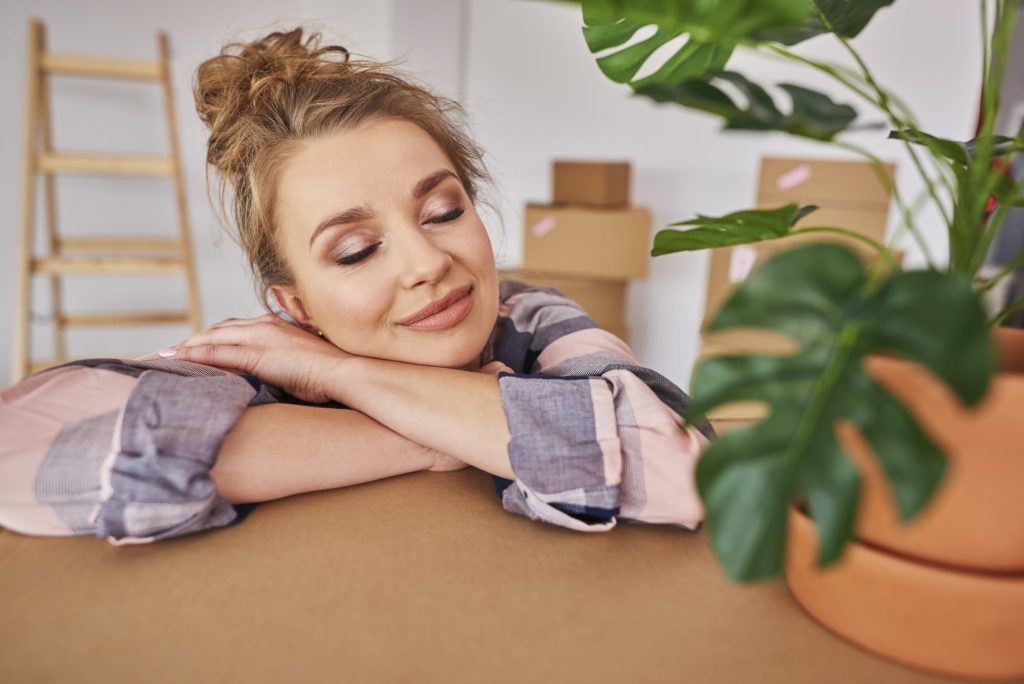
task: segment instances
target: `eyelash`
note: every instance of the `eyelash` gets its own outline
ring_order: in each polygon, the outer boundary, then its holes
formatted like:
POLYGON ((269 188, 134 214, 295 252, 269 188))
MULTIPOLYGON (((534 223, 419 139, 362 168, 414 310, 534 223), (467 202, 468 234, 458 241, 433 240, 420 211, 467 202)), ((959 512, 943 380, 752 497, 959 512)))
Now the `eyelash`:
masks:
MULTIPOLYGON (((335 262, 339 265, 351 265, 359 262, 372 254, 378 246, 379 243, 370 246, 354 254, 348 255, 343 257, 339 257, 335 262)), ((453 221, 461 216, 464 212, 463 207, 458 207, 446 213, 429 220, 428 223, 440 223, 453 221)))

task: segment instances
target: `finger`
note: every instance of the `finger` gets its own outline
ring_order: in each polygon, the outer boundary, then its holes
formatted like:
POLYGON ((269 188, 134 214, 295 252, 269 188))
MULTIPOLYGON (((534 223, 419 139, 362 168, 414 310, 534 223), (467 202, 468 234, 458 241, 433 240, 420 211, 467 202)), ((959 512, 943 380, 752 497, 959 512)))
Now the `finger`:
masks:
POLYGON ((275 314, 269 313, 260 316, 244 318, 230 317, 210 327, 215 328, 240 325, 248 325, 258 323, 266 323, 279 322, 286 323, 275 314))
POLYGON ((501 372, 507 372, 512 373, 515 371, 500 361, 493 361, 479 368, 477 372, 492 374, 496 376, 501 372))
POLYGON ((208 327, 211 328, 215 328, 245 324, 253 319, 247 318, 230 317, 208 327))
POLYGON ((251 344, 259 334, 257 328, 259 324, 251 323, 244 325, 233 325, 221 327, 208 328, 185 339, 176 346, 181 347, 191 347, 212 344, 225 344, 230 345, 251 344))
POLYGON ((253 349, 245 346, 222 344, 205 344, 201 345, 172 348, 160 352, 162 358, 171 358, 201 364, 251 373, 255 366, 258 355, 253 349))

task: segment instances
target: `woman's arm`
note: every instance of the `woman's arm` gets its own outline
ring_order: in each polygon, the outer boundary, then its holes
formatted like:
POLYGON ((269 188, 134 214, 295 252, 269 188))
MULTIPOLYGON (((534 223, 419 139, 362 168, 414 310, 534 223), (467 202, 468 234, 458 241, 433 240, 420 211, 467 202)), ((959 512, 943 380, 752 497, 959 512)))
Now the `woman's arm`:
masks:
POLYGON ((486 373, 405 363, 366 357, 352 356, 339 366, 326 383, 326 389, 333 399, 364 413, 411 440, 456 458, 489 473, 510 479, 514 478, 508 453, 510 434, 507 420, 502 404, 497 376, 486 373))
POLYGON ((302 399, 319 404, 331 399, 366 415, 408 439, 505 479, 513 477, 507 450, 510 434, 502 404, 497 377, 488 373, 429 366, 352 355, 270 313, 256 319, 228 320, 193 336, 176 347, 159 352, 159 356, 237 370, 251 374, 302 399))
POLYGON ((421 470, 449 470, 458 467, 457 462, 399 434, 357 410, 314 407, 289 404, 263 404, 246 409, 226 437, 219 450, 216 464, 210 472, 219 493, 230 503, 258 502, 305 492, 341 487, 421 470))

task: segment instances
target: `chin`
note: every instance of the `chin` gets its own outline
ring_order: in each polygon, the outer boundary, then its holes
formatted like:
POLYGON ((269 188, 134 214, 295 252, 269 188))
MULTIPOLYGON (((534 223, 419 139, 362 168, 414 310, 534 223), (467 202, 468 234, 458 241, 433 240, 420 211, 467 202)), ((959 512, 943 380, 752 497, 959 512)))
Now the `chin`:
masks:
POLYGON ((470 364, 477 363, 483 344, 481 343, 480 347, 475 349, 463 349, 453 350, 449 353, 439 354, 420 362, 423 365, 428 365, 447 368, 460 369, 470 364))
POLYGON ((490 329, 484 333, 471 335, 472 339, 464 339, 451 340, 447 346, 442 341, 443 350, 437 350, 418 363, 435 366, 457 369, 462 369, 473 363, 475 369, 479 361, 482 352, 490 334, 490 329))
POLYGON ((472 363, 474 371, 479 365, 480 356, 488 342, 497 322, 497 305, 496 301, 491 312, 479 312, 485 315, 486 325, 477 320, 473 320, 473 314, 459 327, 464 329, 449 338, 439 337, 429 346, 425 346, 418 353, 394 359, 423 365, 456 369, 463 369, 472 363))

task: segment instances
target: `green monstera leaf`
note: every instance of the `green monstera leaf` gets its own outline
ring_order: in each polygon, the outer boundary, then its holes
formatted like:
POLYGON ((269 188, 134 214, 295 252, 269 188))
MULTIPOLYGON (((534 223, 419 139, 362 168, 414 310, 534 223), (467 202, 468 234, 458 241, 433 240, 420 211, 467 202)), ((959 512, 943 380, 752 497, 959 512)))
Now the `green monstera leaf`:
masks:
POLYGON ((885 352, 913 359, 944 380, 966 404, 975 405, 985 393, 995 364, 982 306, 967 279, 937 271, 898 272, 877 288, 869 288, 866 270, 854 252, 837 244, 813 243, 782 252, 753 273, 727 301, 707 329, 714 331, 740 327, 768 328, 794 338, 802 348, 792 356, 749 355, 713 357, 700 364, 692 384, 692 401, 686 416, 690 422, 716 406, 735 401, 766 402, 771 414, 759 424, 725 433, 710 446, 697 465, 697 483, 707 511, 707 524, 714 549, 730 577, 744 581, 778 576, 784 557, 787 506, 796 499, 804 499, 819 529, 821 563, 835 562, 852 533, 859 493, 859 477, 834 436, 837 421, 852 421, 871 444, 897 500, 902 517, 907 520, 920 511, 943 478, 945 457, 898 401, 862 369, 867 354, 885 352))
POLYGON ((830 140, 837 134, 852 127, 857 112, 849 106, 832 101, 826 94, 793 84, 778 84, 790 101, 789 112, 783 113, 765 89, 737 73, 724 68, 739 43, 777 42, 792 44, 829 31, 848 38, 859 34, 877 11, 895 0, 716 0, 582 0, 583 35, 602 72, 615 82, 628 84, 637 94, 661 102, 671 102, 724 117, 727 129, 780 131, 817 140, 830 140), (741 92, 745 102, 737 102, 712 82, 714 78, 726 81, 741 92), (653 73, 637 77, 657 52, 661 65, 652 62, 653 73), (671 42, 674 48, 668 56, 662 53, 671 42))
POLYGON ((784 237, 793 233, 793 226, 803 217, 818 208, 814 204, 800 207, 796 204, 790 204, 776 209, 747 210, 736 212, 720 217, 699 216, 695 219, 669 224, 673 226, 695 225, 700 227, 684 231, 671 229, 660 230, 656 235, 651 255, 655 256, 682 251, 689 251, 751 243, 784 237))
POLYGON ((755 33, 751 38, 757 41, 769 41, 792 45, 824 33, 834 33, 847 38, 853 38, 861 32, 879 10, 892 4, 896 0, 807 0, 810 10, 807 21, 801 27, 792 27, 780 25, 768 27, 755 33))
MULTIPOLYGON (((677 22, 672 14, 665 8, 651 19, 648 12, 633 12, 610 0, 584 0, 582 4, 584 24, 583 33, 589 49, 595 54, 627 43, 642 29, 653 24, 655 29, 653 34, 627 47, 597 58, 597 65, 607 77, 618 83, 631 83, 640 69, 655 52, 670 41, 686 34, 691 26, 677 22)), ((637 84, 649 82, 676 83, 701 76, 705 71, 722 69, 732 54, 733 43, 707 43, 691 40, 680 46, 651 76, 637 80, 637 84)))
POLYGON ((673 84, 647 81, 635 86, 636 93, 659 102, 673 102, 683 106, 717 115, 725 119, 725 128, 735 130, 774 130, 817 140, 830 140, 839 133, 852 127, 858 113, 850 105, 838 104, 822 93, 791 84, 780 84, 779 88, 786 92, 791 101, 790 111, 785 113, 779 109, 774 100, 765 89, 734 71, 707 71, 702 78, 673 84), (716 77, 728 82, 742 93, 747 102, 739 104, 711 81, 716 77))
MULTIPOLYGON (((770 29, 799 29, 808 25, 812 19, 813 8, 807 0, 717 0, 711 3, 704 0, 581 0, 586 26, 601 29, 592 33, 603 37, 606 28, 621 22, 638 27, 654 24, 676 35, 688 34, 695 41, 707 44, 717 44, 729 48, 758 32, 770 29)), ((633 34, 628 34, 624 39, 590 48, 595 51, 625 42, 633 34)), ((586 39, 590 45, 592 38, 586 39)))

